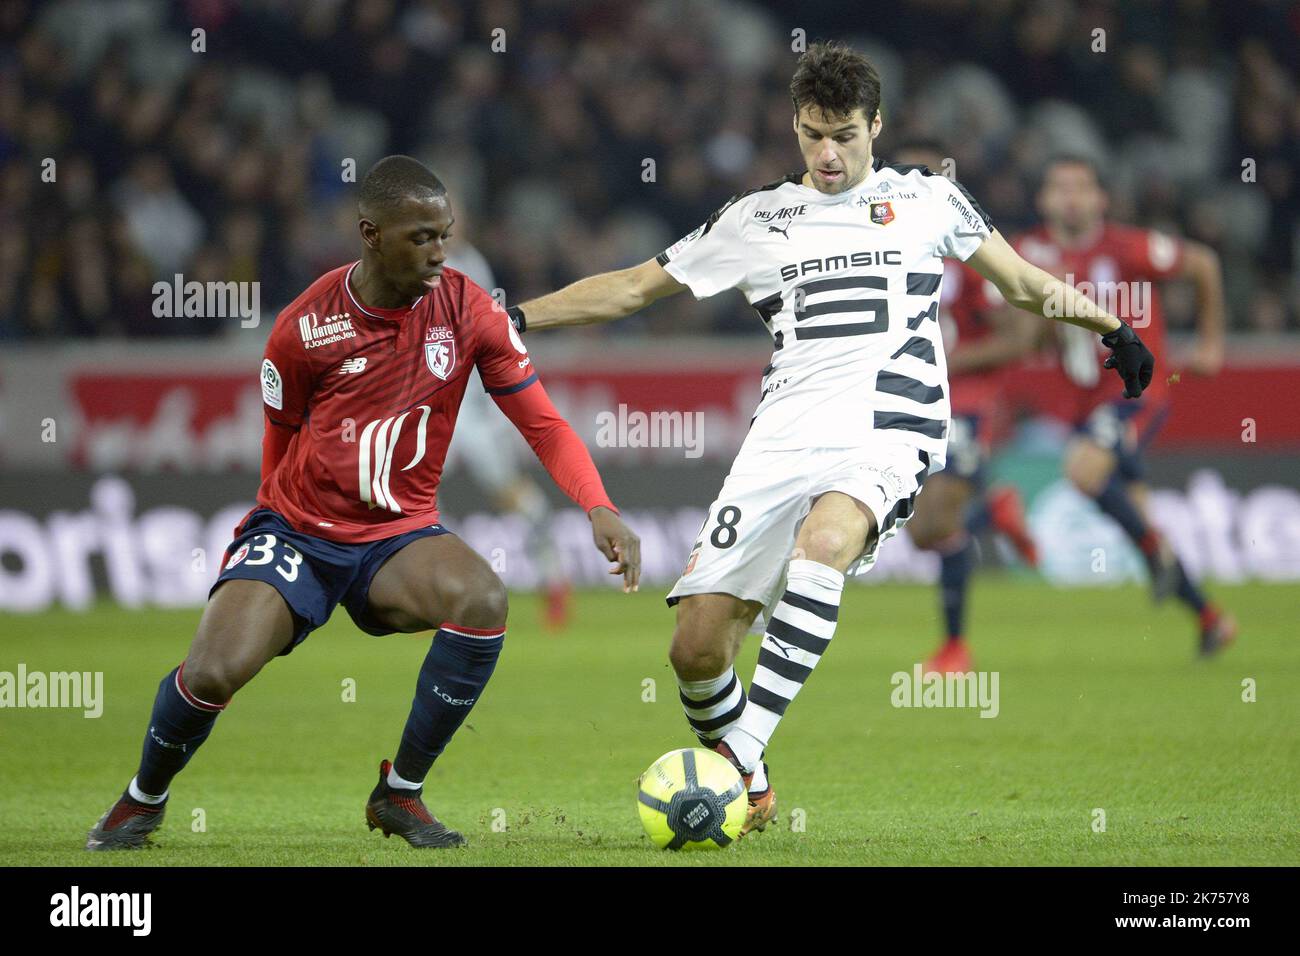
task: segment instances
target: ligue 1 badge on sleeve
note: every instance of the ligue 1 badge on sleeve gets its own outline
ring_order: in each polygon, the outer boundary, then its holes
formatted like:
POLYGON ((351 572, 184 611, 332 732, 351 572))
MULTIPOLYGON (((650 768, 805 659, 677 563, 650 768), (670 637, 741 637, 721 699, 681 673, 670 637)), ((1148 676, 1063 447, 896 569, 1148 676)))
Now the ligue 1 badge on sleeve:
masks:
POLYGON ((454 331, 447 327, 435 326, 427 329, 425 346, 426 360, 430 371, 436 376, 444 381, 448 379, 455 367, 456 357, 454 331))
POLYGON ((232 569, 243 561, 248 555, 250 548, 249 544, 246 542, 232 555, 225 566, 226 570, 232 569))

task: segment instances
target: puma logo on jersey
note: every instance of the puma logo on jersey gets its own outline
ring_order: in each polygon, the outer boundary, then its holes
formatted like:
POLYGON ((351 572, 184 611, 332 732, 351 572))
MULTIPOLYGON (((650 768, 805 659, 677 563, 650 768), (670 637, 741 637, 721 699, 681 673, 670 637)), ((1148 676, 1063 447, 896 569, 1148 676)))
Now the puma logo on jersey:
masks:
POLYGON ((787 240, 789 239, 788 230, 791 223, 787 222, 784 228, 779 228, 774 225, 768 225, 767 230, 770 233, 778 233, 784 236, 787 240))
POLYGON ((339 374, 359 373, 365 370, 367 360, 366 356, 346 359, 342 362, 339 370, 339 374))

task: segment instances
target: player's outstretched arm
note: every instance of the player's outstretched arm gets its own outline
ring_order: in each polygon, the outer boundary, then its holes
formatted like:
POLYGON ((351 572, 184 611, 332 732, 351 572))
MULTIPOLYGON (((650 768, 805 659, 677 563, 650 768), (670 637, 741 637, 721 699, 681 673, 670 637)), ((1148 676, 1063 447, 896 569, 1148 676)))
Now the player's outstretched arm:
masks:
POLYGON ((1225 309, 1223 276, 1219 257, 1213 248, 1198 242, 1183 240, 1184 250, 1182 276, 1190 280, 1195 292, 1198 321, 1196 345, 1188 360, 1188 370, 1196 374, 1214 375, 1222 368, 1225 354, 1225 309))
POLYGON ((995 285, 1009 304, 1037 315, 1078 326, 1100 334, 1103 344, 1112 352, 1104 367, 1115 369, 1125 383, 1124 397, 1137 398, 1149 384, 1154 372, 1154 358, 1131 327, 1103 309, 1072 286, 1025 261, 995 229, 967 261, 978 272, 995 285))
POLYGON ((556 292, 528 301, 508 310, 517 331, 584 325, 609 321, 628 315, 641 309, 658 299, 681 291, 688 287, 675 280, 656 260, 652 259, 635 267, 600 274, 577 281, 556 292))

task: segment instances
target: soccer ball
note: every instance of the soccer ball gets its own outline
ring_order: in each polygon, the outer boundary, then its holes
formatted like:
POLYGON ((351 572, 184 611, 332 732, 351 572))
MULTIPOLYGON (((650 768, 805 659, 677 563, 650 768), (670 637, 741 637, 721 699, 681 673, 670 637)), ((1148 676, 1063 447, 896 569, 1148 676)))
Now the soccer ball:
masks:
POLYGON ((645 831, 657 847, 675 850, 725 847, 737 837, 746 817, 748 802, 745 786, 738 772, 728 760, 711 750, 691 748, 671 751, 654 762, 638 779, 638 811, 645 831))

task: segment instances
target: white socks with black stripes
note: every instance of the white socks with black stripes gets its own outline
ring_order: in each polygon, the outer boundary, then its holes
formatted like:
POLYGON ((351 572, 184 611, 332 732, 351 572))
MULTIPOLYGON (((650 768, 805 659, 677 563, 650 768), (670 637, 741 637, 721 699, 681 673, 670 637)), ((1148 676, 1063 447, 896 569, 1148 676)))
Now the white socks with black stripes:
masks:
POLYGON ((824 564, 804 559, 794 559, 789 562, 786 590, 768 622, 746 705, 732 727, 724 733, 724 739, 743 767, 755 770, 750 792, 761 792, 767 788, 761 757, 783 715, 828 647, 835 631, 844 580, 842 573, 824 564))
POLYGON ((723 674, 718 677, 695 681, 685 681, 678 678, 680 697, 688 722, 703 744, 714 745, 733 726, 745 708, 747 698, 733 668, 729 667, 723 674))

